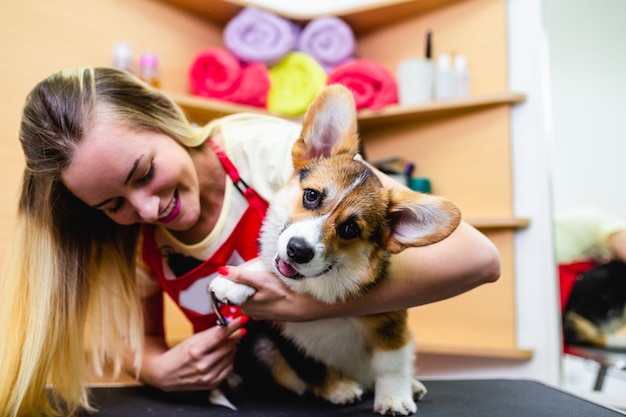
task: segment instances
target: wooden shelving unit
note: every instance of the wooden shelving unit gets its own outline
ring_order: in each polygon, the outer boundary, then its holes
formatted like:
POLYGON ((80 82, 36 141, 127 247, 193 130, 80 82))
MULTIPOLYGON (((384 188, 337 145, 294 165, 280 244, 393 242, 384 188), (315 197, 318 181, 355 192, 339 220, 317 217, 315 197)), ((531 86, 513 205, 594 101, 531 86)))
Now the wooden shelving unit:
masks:
MULTIPOLYGON (((412 123, 432 117, 451 117, 464 113, 504 104, 513 104, 525 101, 525 96, 518 93, 505 93, 446 100, 411 106, 389 106, 379 111, 361 110, 358 115, 360 128, 383 127, 392 123, 412 123)), ((189 118, 196 123, 203 124, 213 119, 235 113, 248 112, 267 114, 265 110, 254 107, 235 104, 223 101, 180 94, 169 94, 173 99, 181 106, 189 118)), ((512 228, 516 229, 528 227, 530 219, 508 218, 474 218, 465 220, 478 229, 501 229, 512 228)), ((298 118, 288 118, 296 120, 298 118)), ((275 115, 281 117, 285 116, 275 115)))
POLYGON ((183 110, 191 121, 198 124, 203 124, 217 118, 232 114, 246 112, 268 114, 264 109, 251 106, 241 105, 224 101, 185 94, 176 94, 170 93, 169 95, 183 110))
MULTIPOLYGON (((518 230, 529 227, 531 219, 517 218, 513 212, 514 191, 512 184, 510 107, 525 102, 524 94, 510 91, 508 84, 507 17, 507 0, 384 0, 376 3, 354 8, 341 8, 334 13, 350 24, 356 35, 358 57, 376 61, 393 71, 399 59, 424 55, 423 40, 427 31, 433 32, 433 58, 444 52, 451 54, 463 53, 468 59, 472 80, 472 93, 470 97, 410 106, 389 106, 379 111, 363 110, 359 112, 359 127, 366 155, 373 160, 399 155, 417 163, 417 175, 431 178, 434 193, 448 197, 461 207, 465 219, 493 241, 502 256, 501 278, 494 284, 486 285, 452 299, 411 309, 409 313, 409 322, 416 336, 419 353, 529 360, 533 352, 517 346, 514 237, 518 230)), ((249 2, 243 0, 160 0, 202 20, 218 31, 249 2)), ((180 94, 175 94, 174 98, 193 121, 203 123, 216 117, 241 111, 264 112, 260 109, 180 94)), ((305 13, 292 13, 286 5, 283 11, 269 10, 287 18, 304 23, 318 16, 305 13)))
POLYGON ((471 225, 478 229, 522 229, 528 227, 530 223, 530 220, 526 218, 495 218, 470 218, 464 219, 471 225))
POLYGON ((441 345, 426 343, 419 343, 418 350, 420 354, 445 355, 487 358, 492 358, 518 360, 522 361, 531 359, 533 355, 533 351, 529 349, 521 349, 495 348, 489 345, 463 346, 456 346, 448 344, 441 344, 441 345))
MULTIPOLYGON (((525 95, 517 93, 501 93, 430 102, 423 104, 407 106, 391 105, 378 111, 366 110, 359 111, 359 125, 361 129, 379 126, 383 127, 393 123, 415 122, 427 118, 453 116, 473 111, 505 104, 515 104, 525 101, 525 95)), ((169 94, 173 99, 181 106, 191 120, 200 124, 222 116, 242 112, 267 113, 264 109, 196 96, 181 94, 169 94)), ((275 116, 286 117, 278 114, 275 116)))
POLYGON ((506 93, 476 95, 463 98, 435 101, 423 104, 407 106, 389 106, 379 111, 363 110, 359 112, 359 124, 361 129, 373 127, 382 127, 397 123, 418 122, 429 118, 440 117, 450 117, 473 111, 501 105, 510 105, 519 103, 524 101, 525 97, 522 93, 506 93))
MULTIPOLYGON (((461 207, 465 219, 486 234, 499 249, 502 260, 502 276, 496 283, 483 286, 453 299, 411 309, 411 325, 416 335, 419 352, 427 353, 527 359, 531 354, 517 344, 514 239, 517 232, 530 224, 531 219, 517 219, 513 210, 514 191, 512 186, 510 132, 510 108, 525 101, 523 94, 511 92, 508 83, 507 0, 383 0, 374 5, 340 10, 336 13, 348 22, 357 34, 357 56, 377 61, 392 70, 400 59, 423 55, 425 31, 433 31, 433 57, 441 53, 462 53, 467 57, 472 79, 472 96, 465 99, 435 102, 417 106, 390 106, 378 112, 364 111, 359 113, 361 132, 369 159, 381 159, 399 153, 417 162, 417 175, 429 177, 433 184, 433 192, 451 198, 461 207)), ((112 46, 122 35, 140 51, 157 46, 162 70, 162 85, 197 123, 240 111, 264 112, 257 109, 187 95, 187 73, 191 61, 198 51, 208 46, 220 46, 223 25, 248 3, 242 0, 151 0, 86 2, 77 0, 65 0, 62 7, 52 7, 46 2, 13 2, 2 16, 6 35, 2 39, 6 48, 19 45, 15 58, 0 70, 8 80, 3 97, 5 123, 0 128, 4 136, 3 194, 10 197, 0 207, 5 231, 12 231, 17 203, 15 190, 23 170, 21 151, 14 141, 24 98, 33 85, 60 68, 108 64, 112 46), (111 21, 120 22, 124 34, 109 30, 111 21), (82 16, 99 16, 87 24, 82 16), (41 35, 50 42, 41 43, 41 35)), ((168 319, 168 336, 177 341, 191 331, 187 322, 168 319)), ((0 254, 9 253, 11 238, 7 235, 0 242, 0 254)), ((286 12, 285 17, 305 21, 316 16, 286 12)), ((283 2, 298 5, 306 2, 283 2)))

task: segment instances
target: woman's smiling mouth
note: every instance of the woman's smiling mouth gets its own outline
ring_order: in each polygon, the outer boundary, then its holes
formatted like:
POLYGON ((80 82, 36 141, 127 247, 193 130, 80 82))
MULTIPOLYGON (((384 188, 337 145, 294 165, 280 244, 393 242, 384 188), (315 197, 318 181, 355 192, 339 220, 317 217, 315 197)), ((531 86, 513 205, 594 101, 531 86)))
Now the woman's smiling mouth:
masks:
POLYGON ((176 190, 172 199, 167 207, 163 213, 159 216, 158 220, 163 223, 167 223, 172 221, 180 212, 180 205, 178 195, 178 190, 176 190))

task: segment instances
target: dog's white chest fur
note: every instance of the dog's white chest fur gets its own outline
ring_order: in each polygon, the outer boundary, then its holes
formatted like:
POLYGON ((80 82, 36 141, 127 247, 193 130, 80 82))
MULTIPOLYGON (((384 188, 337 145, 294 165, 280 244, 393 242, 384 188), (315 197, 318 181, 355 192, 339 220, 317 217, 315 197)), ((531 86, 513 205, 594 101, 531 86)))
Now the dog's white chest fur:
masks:
POLYGON ((374 380, 374 376, 370 365, 372 356, 372 347, 364 336, 364 329, 357 318, 334 318, 307 322, 285 322, 281 324, 284 335, 293 340, 309 355, 341 370, 366 388, 371 390, 374 380))

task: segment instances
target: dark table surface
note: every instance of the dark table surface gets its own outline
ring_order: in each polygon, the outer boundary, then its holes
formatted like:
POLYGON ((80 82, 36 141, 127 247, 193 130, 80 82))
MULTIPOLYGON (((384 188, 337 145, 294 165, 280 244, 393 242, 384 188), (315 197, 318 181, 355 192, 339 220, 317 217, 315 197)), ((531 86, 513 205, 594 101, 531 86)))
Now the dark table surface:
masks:
MULTIPOLYGON (((237 411, 209 404, 207 392, 182 393, 166 393, 147 386, 99 387, 91 390, 94 403, 99 411, 93 415, 99 417, 149 416, 162 417, 209 417, 262 417, 355 416, 373 416, 373 398, 370 394, 357 404, 343 406, 333 405, 308 397, 299 397, 287 392, 274 389, 236 394, 229 397, 237 407, 237 411)), ((482 417, 551 416, 557 417, 588 416, 622 416, 626 414, 596 404, 535 381, 499 379, 495 380, 422 380, 430 392, 419 402, 416 416, 424 417, 431 416, 462 417, 478 416, 482 417)))

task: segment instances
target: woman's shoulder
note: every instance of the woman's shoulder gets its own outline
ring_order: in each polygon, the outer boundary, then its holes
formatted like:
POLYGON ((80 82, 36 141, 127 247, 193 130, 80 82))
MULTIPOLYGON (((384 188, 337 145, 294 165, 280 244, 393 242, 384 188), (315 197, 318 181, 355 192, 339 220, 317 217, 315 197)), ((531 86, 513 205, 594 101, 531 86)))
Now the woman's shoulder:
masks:
POLYGON ((226 154, 230 157, 237 168, 242 178, 266 200, 271 198, 278 188, 282 186, 292 174, 293 169, 291 155, 293 144, 301 134, 301 125, 296 122, 266 115, 254 114, 238 114, 224 118, 220 125, 220 129, 223 137, 226 154))
POLYGON ((280 117, 265 114, 249 113, 238 113, 219 119, 220 128, 222 132, 227 131, 254 132, 262 135, 266 135, 272 132, 280 133, 282 132, 287 133, 300 132, 301 128, 301 124, 294 120, 285 119, 280 117))

